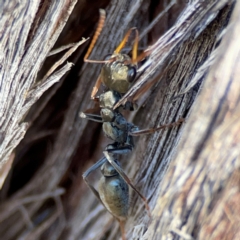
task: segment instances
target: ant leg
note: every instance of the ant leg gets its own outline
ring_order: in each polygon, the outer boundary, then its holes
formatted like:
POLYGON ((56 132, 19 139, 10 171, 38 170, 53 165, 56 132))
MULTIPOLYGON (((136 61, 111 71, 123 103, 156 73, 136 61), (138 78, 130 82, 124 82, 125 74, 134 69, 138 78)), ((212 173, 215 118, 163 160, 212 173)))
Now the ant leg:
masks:
POLYGON ((123 220, 118 219, 121 232, 122 238, 122 240, 126 240, 125 227, 125 221, 123 220))
POLYGON ((101 76, 100 74, 92 90, 91 95, 91 99, 95 99, 96 94, 98 91, 101 85, 101 76))
POLYGON ((147 134, 151 134, 162 129, 167 128, 174 127, 180 125, 183 121, 184 123, 184 118, 181 118, 177 121, 169 124, 165 124, 155 128, 146 129, 140 130, 129 132, 129 135, 133 136, 137 136, 147 134))
MULTIPOLYGON (((114 161, 114 159, 113 155, 117 153, 119 154, 121 151, 121 150, 117 149, 110 149, 112 150, 107 150, 103 151, 103 153, 109 162, 116 170, 128 185, 130 185, 133 190, 137 193, 144 202, 145 206, 146 209, 150 218, 151 218, 151 215, 149 206, 147 202, 147 200, 136 188, 133 184, 132 182, 124 172, 122 168, 114 161)), ((126 148, 122 147, 122 150, 125 154, 127 152, 125 151, 130 151, 129 148, 126 148)))
POLYGON ((98 191, 90 184, 87 178, 91 173, 103 165, 107 160, 104 156, 103 158, 102 158, 96 163, 84 172, 82 176, 85 182, 97 198, 101 203, 105 206, 100 198, 98 191))
POLYGON ((80 112, 79 116, 82 118, 87 118, 85 119, 90 120, 96 122, 100 122, 102 123, 103 121, 101 116, 96 114, 92 114, 88 113, 80 112))
POLYGON ((115 145, 114 147, 114 144, 110 144, 106 147, 105 151, 107 151, 110 155, 112 152, 112 155, 118 154, 117 155, 127 154, 131 152, 133 147, 132 145, 128 145, 123 147, 118 147, 115 145))

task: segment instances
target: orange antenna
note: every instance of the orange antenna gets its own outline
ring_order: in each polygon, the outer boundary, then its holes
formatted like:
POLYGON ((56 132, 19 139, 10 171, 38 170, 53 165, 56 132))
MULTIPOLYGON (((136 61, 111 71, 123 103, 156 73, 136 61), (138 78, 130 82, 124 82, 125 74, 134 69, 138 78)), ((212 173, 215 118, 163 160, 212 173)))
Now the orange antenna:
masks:
POLYGON ((106 13, 105 10, 101 9, 100 10, 99 8, 100 16, 97 28, 91 42, 87 52, 84 57, 84 61, 87 62, 100 63, 104 63, 108 61, 91 60, 86 58, 90 57, 89 56, 99 36, 103 28, 106 17, 106 13))
POLYGON ((119 45, 115 50, 114 53, 118 53, 123 49, 127 42, 130 35, 132 31, 132 30, 137 29, 135 27, 128 30, 128 31, 119 45))
POLYGON ((139 34, 137 29, 135 29, 135 32, 136 34, 133 46, 132 53, 132 62, 135 63, 137 62, 138 46, 139 38, 139 34))
POLYGON ((146 50, 139 55, 134 61, 133 59, 133 63, 136 63, 141 61, 145 58, 149 56, 152 52, 152 49, 148 49, 146 50))

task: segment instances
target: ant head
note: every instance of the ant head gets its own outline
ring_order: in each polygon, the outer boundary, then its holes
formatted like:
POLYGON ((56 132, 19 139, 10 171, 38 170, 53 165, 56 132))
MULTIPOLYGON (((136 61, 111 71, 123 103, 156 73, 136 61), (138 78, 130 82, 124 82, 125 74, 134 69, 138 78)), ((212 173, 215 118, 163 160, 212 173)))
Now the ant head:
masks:
POLYGON ((117 53, 119 54, 114 54, 110 56, 107 56, 109 62, 103 66, 102 70, 101 71, 101 77, 100 75, 103 84, 109 89, 117 92, 121 94, 123 94, 127 92, 131 85, 131 84, 135 79, 137 70, 137 66, 133 64, 131 59, 128 55, 117 53))

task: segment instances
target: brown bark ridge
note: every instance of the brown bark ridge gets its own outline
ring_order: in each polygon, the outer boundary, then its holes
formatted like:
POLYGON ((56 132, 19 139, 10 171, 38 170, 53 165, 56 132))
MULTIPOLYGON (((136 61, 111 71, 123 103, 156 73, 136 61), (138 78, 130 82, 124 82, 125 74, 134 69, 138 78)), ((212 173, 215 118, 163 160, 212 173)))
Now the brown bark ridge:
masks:
MULTIPOLYGON (((2 188, 0 194, 0 233, 2 239, 115 239, 121 238, 118 224, 99 202, 83 182, 81 173, 103 156, 102 152, 109 141, 103 136, 100 125, 79 118, 79 112, 95 106, 90 100, 91 91, 101 68, 101 64, 84 64, 82 60, 88 44, 83 45, 76 51, 81 42, 82 37, 90 36, 97 21, 99 8, 105 8, 107 13, 106 23, 90 57, 92 59, 101 59, 113 51, 129 28, 135 26, 142 32, 140 46, 144 49, 151 49, 151 54, 143 64, 146 69, 135 85, 122 99, 138 100, 139 110, 128 114, 127 119, 141 128, 155 127, 159 125, 176 121, 181 117, 185 117, 185 123, 179 126, 136 138, 134 152, 120 159, 125 171, 142 194, 147 197, 152 214, 152 220, 148 217, 141 200, 133 193, 126 228, 127 239, 239 239, 239 211, 240 193, 238 124, 239 98, 239 51, 240 3, 226 0, 192 1, 174 0, 156 1, 145 0, 133 1, 79 1, 75 6, 75 1, 60 1, 27 1, 4 3, 1 7, 1 88, 1 178, 2 188), (70 64, 63 62, 75 51, 70 61, 76 63, 68 75, 64 75, 70 68, 70 64), (144 95, 142 91, 152 86, 144 95), (49 90, 43 94, 51 86, 49 90)), ((97 170, 90 180, 97 186, 100 174, 97 170)))

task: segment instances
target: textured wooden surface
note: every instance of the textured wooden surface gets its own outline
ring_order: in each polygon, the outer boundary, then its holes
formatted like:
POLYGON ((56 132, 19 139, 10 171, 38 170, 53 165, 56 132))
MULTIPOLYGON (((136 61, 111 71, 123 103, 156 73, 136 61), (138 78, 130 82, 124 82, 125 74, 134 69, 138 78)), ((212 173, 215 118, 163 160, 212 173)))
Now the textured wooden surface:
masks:
MULTIPOLYGON (((1 29, 7 29, 8 34, 5 41, 1 42, 1 48, 11 50, 12 54, 4 50, 1 73, 1 97, 3 113, 1 131, 1 151, 3 163, 14 158, 13 149, 18 145, 10 174, 6 179, 1 191, 0 220, 0 232, 3 239, 120 239, 118 224, 96 199, 83 182, 81 176, 84 170, 99 159, 105 146, 109 142, 102 134, 101 125, 85 121, 78 116, 80 111, 90 108, 94 105, 90 100, 90 93, 101 68, 100 64, 83 64, 82 60, 87 44, 82 45, 68 61, 75 63, 71 71, 45 93, 46 89, 61 78, 69 67, 69 63, 51 72, 52 68, 65 52, 46 58, 50 51, 68 44, 79 42, 82 38, 90 37, 98 18, 98 8, 105 8, 107 13, 106 24, 90 58, 99 59, 112 52, 128 29, 135 26, 142 32, 150 26, 152 20, 162 13, 160 20, 141 40, 140 47, 144 49, 152 45, 154 49, 146 63, 150 66, 140 78, 140 82, 155 82, 154 86, 139 102, 139 110, 128 115, 128 119, 141 128, 147 128, 174 121, 181 117, 186 117, 186 122, 180 126, 153 134, 136 138, 134 152, 121 159, 125 171, 133 180, 139 190, 148 198, 153 217, 150 221, 139 198, 133 193, 126 229, 128 239, 207 239, 238 239, 239 223, 239 139, 238 107, 239 84, 238 74, 239 64, 239 3, 237 3, 232 16, 232 6, 225 1, 162 1, 158 3, 151 1, 122 1, 79 1, 72 12, 75 2, 67 1, 33 3, 23 2, 7 7, 12 14, 5 14, 5 21, 0 21, 1 29), (31 105, 43 94, 38 102, 28 111, 31 105), (29 126, 23 140, 19 145, 27 126, 29 126), (11 43, 18 40, 21 35, 18 45, 11 43)), ((90 179, 97 184, 99 177, 99 172, 90 179)), ((136 97, 139 92, 130 92, 130 98, 136 97)), ((74 45, 69 51, 74 52, 78 46, 74 45)))

